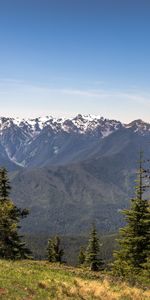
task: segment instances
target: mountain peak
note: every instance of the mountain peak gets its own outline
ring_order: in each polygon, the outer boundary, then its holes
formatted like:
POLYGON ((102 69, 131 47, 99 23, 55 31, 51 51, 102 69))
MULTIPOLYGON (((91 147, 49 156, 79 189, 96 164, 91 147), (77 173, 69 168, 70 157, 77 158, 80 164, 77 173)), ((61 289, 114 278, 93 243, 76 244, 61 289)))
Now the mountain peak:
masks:
POLYGON ((142 119, 138 119, 133 121, 124 127, 128 128, 132 128, 135 133, 138 133, 142 135, 148 135, 150 132, 150 123, 144 122, 142 119))
POLYGON ((65 160, 73 158, 80 154, 84 150, 88 152, 88 147, 90 147, 92 143, 96 143, 100 144, 106 137, 109 138, 109 136, 123 128, 142 136, 150 135, 150 124, 146 123, 139 119, 125 125, 118 121, 106 119, 102 117, 89 114, 87 115, 78 114, 78 115, 72 118, 58 118, 50 116, 24 119, 0 117, 0 145, 4 150, 3 156, 7 156, 13 163, 24 166, 35 165, 41 165, 46 163, 46 161, 58 164, 62 162, 61 154, 65 160))
POLYGON ((133 121, 128 124, 129 125, 131 126, 145 124, 149 124, 145 122, 141 119, 137 119, 133 121))

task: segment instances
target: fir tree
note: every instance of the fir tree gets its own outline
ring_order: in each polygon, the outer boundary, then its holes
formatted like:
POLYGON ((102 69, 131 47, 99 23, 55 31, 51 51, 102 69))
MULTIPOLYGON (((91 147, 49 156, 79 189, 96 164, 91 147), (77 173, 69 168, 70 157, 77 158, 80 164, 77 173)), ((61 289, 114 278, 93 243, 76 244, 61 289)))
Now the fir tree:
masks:
POLYGON ((47 250, 48 256, 49 263, 50 262, 62 262, 62 258, 64 254, 63 248, 62 250, 60 247, 60 239, 57 235, 56 237, 53 238, 55 239, 49 239, 48 244, 47 250))
POLYGON ((10 193, 11 188, 7 173, 7 170, 4 168, 3 167, 0 171, 0 201, 4 202, 7 201, 10 193))
POLYGON ((4 168, 0 170, 0 258, 11 259, 23 259, 31 257, 31 253, 30 251, 26 246, 24 242, 22 242, 22 238, 23 237, 18 234, 19 227, 20 229, 19 223, 21 219, 26 217, 28 213, 27 209, 23 210, 17 208, 9 197, 10 192, 11 188, 8 177, 7 172, 8 171, 4 168))
POLYGON ((144 279, 143 282, 144 280, 144 284, 148 279, 148 283, 150 279, 150 256, 149 256, 146 261, 142 266, 143 268, 140 274, 141 275, 141 279, 144 279))
POLYGON ((114 258, 115 258, 114 262, 113 267, 114 272, 118 275, 125 276, 129 275, 129 277, 131 273, 139 273, 147 259, 150 255, 150 210, 148 201, 144 197, 143 195, 145 191, 149 186, 147 182, 149 178, 149 170, 144 169, 143 166, 144 162, 142 152, 140 153, 139 168, 137 174, 137 178, 136 182, 137 184, 135 188, 136 191, 134 199, 131 199, 131 209, 123 211, 127 224, 124 228, 120 229, 120 236, 118 240, 120 246, 119 250, 114 253, 114 258))
POLYGON ((90 269, 93 271, 98 271, 99 269, 102 265, 103 264, 101 259, 99 258, 100 244, 99 240, 97 236, 97 231, 95 225, 93 225, 92 228, 89 239, 88 244, 85 255, 85 264, 90 266, 90 269))
POLYGON ((55 256, 54 247, 54 243, 52 239, 50 239, 48 240, 47 253, 48 261, 51 262, 55 262, 55 256))
POLYGON ((63 248, 62 250, 60 247, 60 239, 57 235, 54 239, 54 245, 55 259, 56 262, 61 262, 62 261, 62 257, 64 254, 63 248))
POLYGON ((80 250, 78 258, 79 265, 83 265, 85 262, 85 251, 83 247, 81 247, 80 250))

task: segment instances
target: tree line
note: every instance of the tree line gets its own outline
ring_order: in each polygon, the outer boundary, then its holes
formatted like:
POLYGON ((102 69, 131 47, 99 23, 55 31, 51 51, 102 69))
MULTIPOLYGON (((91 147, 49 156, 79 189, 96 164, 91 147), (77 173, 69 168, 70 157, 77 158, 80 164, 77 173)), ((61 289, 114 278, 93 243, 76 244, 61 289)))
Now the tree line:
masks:
MULTIPOLYGON (((112 272, 117 276, 129 278, 141 274, 146 274, 146 276, 150 276, 150 209, 149 200, 145 198, 145 194, 150 187, 150 169, 143 167, 148 164, 143 158, 143 153, 140 151, 135 190, 135 197, 131 199, 131 204, 130 209, 121 211, 125 217, 126 223, 125 227, 120 229, 118 241, 118 249, 113 253, 114 258, 111 267, 112 272)), ((8 176, 8 172, 5 168, 1 168, 0 171, 0 259, 11 259, 15 260, 20 259, 30 259, 33 257, 31 252, 23 241, 23 237, 19 233, 21 219, 26 218, 29 213, 27 209, 21 209, 16 206, 10 198, 10 194, 11 188, 8 176)), ((105 266, 105 262, 103 262, 100 256, 100 248, 101 246, 95 224, 93 224, 89 237, 88 244, 80 249, 78 260, 80 265, 88 267, 93 271, 103 270, 105 266)), ((64 251, 61 247, 61 242, 59 236, 57 236, 48 240, 47 251, 47 258, 49 262, 63 262, 64 251)))

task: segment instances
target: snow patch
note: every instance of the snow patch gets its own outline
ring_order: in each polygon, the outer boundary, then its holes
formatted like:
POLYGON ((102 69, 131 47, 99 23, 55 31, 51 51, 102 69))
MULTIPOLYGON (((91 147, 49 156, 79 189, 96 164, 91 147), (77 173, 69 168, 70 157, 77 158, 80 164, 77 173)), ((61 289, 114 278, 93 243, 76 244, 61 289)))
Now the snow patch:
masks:
POLYGON ((54 154, 57 155, 59 152, 59 147, 58 146, 54 146, 53 149, 54 154))
POLYGON ((9 152, 7 148, 5 150, 7 154, 7 155, 10 160, 11 161, 17 165, 23 167, 25 167, 25 164, 21 163, 18 162, 15 158, 16 157, 12 157, 9 152))

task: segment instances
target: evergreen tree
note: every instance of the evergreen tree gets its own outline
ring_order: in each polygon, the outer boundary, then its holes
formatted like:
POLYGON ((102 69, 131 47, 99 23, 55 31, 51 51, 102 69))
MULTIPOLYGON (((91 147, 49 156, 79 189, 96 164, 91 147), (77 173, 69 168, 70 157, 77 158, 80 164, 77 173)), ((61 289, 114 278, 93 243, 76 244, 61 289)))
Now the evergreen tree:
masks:
POLYGON ((83 247, 81 247, 80 250, 78 258, 79 265, 83 265, 85 262, 85 252, 83 247))
POLYGON ((0 170, 0 258, 11 259, 23 259, 31 257, 31 252, 26 246, 24 242, 22 242, 22 238, 23 237, 18 234, 19 227, 20 228, 19 224, 20 220, 26 217, 28 213, 27 209, 22 210, 16 207, 12 201, 9 197, 10 192, 11 188, 8 177, 7 172, 8 171, 4 168, 0 170))
POLYGON ((98 271, 100 267, 101 267, 103 263, 101 259, 99 258, 100 244, 99 240, 97 236, 97 231, 95 225, 93 225, 92 228, 89 239, 88 244, 85 255, 85 264, 90 266, 90 269, 93 271, 98 271))
POLYGON ((57 235, 54 239, 54 246, 55 260, 57 262, 61 262, 62 261, 62 257, 64 254, 63 248, 62 250, 60 247, 60 239, 57 235))
POLYGON ((143 166, 144 162, 142 152, 140 153, 139 168, 137 172, 137 178, 136 182, 137 184, 135 188, 135 198, 131 200, 131 209, 123 211, 127 224, 124 228, 120 229, 120 236, 118 240, 120 246, 119 250, 114 253, 114 258, 115 258, 114 262, 113 267, 114 272, 118 275, 125 276, 129 275, 134 272, 135 273, 139 273, 142 268, 144 263, 146 263, 147 259, 150 255, 150 209, 148 201, 144 199, 143 195, 145 191, 149 186, 147 182, 149 178, 149 170, 144 169, 143 166))
POLYGON ((10 193, 11 188, 8 176, 7 174, 7 170, 5 168, 1 168, 3 169, 0 169, 0 201, 4 202, 7 201, 10 193))
POLYGON ((50 239, 48 240, 47 253, 48 261, 51 262, 55 262, 55 256, 54 247, 54 243, 52 239, 50 239))
POLYGON ((62 262, 62 258, 64 254, 63 248, 62 250, 60 247, 60 239, 57 235, 56 237, 53 238, 55 239, 49 239, 48 244, 47 250, 48 256, 49 263, 50 262, 62 262))
POLYGON ((149 256, 146 261, 143 265, 143 268, 141 274, 140 274, 142 278, 143 276, 144 280, 145 282, 148 278, 148 282, 150 279, 150 256, 149 256))

